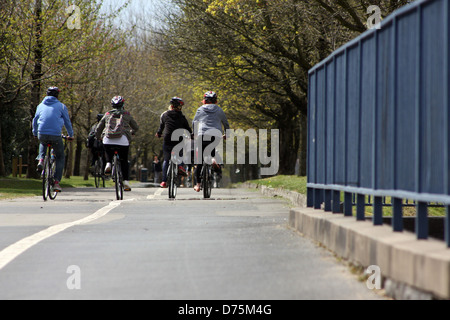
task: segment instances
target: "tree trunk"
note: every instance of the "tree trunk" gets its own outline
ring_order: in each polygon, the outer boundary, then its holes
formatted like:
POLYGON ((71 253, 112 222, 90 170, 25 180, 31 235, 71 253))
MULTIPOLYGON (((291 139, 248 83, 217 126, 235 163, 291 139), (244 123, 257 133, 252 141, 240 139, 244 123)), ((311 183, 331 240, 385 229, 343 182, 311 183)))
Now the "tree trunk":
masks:
POLYGON ((89 180, 89 171, 91 160, 90 155, 90 151, 89 149, 85 149, 86 153, 86 158, 84 174, 84 180, 87 181, 89 180))
POLYGON ((298 127, 293 125, 292 122, 290 122, 280 126, 280 139, 279 154, 280 158, 279 160, 280 165, 278 174, 283 175, 293 175, 295 172, 295 166, 297 158, 297 152, 299 145, 298 140, 294 137, 296 136, 295 131, 298 127))
POLYGON ((0 176, 6 176, 6 171, 4 162, 3 153, 2 143, 1 130, 1 121, 0 124, 0 176))
POLYGON ((34 69, 31 76, 32 80, 31 96, 31 100, 29 112, 30 120, 29 140, 28 155, 28 163, 27 178, 40 178, 36 170, 36 162, 35 160, 38 154, 38 143, 31 133, 33 119, 35 114, 36 108, 40 102, 40 95, 42 71, 43 50, 42 33, 42 24, 41 20, 42 8, 42 0, 36 0, 35 3, 35 39, 36 43, 34 49, 34 69))
POLYGON ((76 143, 75 159, 74 164, 74 173, 73 171, 74 176, 80 176, 81 174, 81 158, 83 142, 84 142, 82 138, 79 136, 77 136, 76 143))
POLYGON ((70 178, 73 174, 73 152, 74 146, 73 148, 73 143, 69 142, 68 142, 65 162, 66 162, 65 167, 65 173, 64 177, 67 179, 71 179, 70 178))

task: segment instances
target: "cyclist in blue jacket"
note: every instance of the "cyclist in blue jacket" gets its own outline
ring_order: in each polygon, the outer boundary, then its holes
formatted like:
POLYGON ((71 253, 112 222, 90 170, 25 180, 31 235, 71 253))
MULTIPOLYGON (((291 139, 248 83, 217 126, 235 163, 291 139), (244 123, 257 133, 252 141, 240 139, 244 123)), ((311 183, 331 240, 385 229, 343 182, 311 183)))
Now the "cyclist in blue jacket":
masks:
POLYGON ((51 142, 55 152, 56 160, 56 166, 54 190, 57 192, 61 192, 62 190, 59 184, 62 178, 65 160, 63 139, 62 138, 62 131, 63 125, 66 129, 68 134, 68 140, 73 140, 73 136, 74 134, 67 107, 62 103, 58 99, 60 91, 57 87, 50 87, 47 91, 47 95, 39 105, 38 105, 32 125, 32 132, 34 136, 38 138, 40 142, 38 159, 38 170, 43 170, 43 164, 48 142, 51 142))

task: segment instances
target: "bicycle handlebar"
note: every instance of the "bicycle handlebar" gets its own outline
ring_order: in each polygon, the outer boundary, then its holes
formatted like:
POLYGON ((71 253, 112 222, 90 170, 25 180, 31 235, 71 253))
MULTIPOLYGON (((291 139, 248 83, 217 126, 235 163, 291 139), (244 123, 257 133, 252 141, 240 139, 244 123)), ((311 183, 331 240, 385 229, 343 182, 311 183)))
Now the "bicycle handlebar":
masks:
POLYGON ((74 138, 69 136, 63 135, 62 134, 62 139, 69 141, 73 141, 74 139, 74 138))

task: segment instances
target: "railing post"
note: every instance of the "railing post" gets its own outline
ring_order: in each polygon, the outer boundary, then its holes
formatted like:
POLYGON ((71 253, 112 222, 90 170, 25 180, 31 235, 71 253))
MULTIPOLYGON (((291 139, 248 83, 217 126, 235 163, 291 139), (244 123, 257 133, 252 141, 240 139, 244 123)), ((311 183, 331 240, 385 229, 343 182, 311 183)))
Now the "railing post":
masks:
POLYGON ((344 194, 344 216, 351 216, 353 215, 352 208, 352 193, 346 192, 344 194))
POLYGON ((328 189, 325 189, 324 192, 324 210, 327 211, 331 211, 331 199, 332 191, 328 189))
POLYGON ((392 198, 392 203, 393 207, 392 214, 393 214, 392 221, 392 225, 393 231, 403 231, 403 226, 402 207, 402 199, 396 198, 392 198))
POLYGON ((320 209, 322 200, 321 193, 322 193, 322 189, 316 188, 314 190, 314 209, 320 209))
POLYGON ((383 206, 382 201, 382 197, 375 196, 373 202, 373 225, 381 225, 383 224, 382 215, 382 208, 383 206))
POLYGON ((427 239, 428 237, 428 218, 427 216, 428 206, 426 202, 418 202, 416 206, 416 212, 417 210, 415 221, 415 228, 417 239, 427 239))
POLYGON ((365 219, 365 195, 363 194, 357 194, 357 201, 356 220, 359 221, 364 221, 365 219))
POLYGON ((332 204, 333 202, 332 211, 334 213, 342 213, 342 212, 340 204, 340 191, 336 190, 333 190, 332 193, 332 204))

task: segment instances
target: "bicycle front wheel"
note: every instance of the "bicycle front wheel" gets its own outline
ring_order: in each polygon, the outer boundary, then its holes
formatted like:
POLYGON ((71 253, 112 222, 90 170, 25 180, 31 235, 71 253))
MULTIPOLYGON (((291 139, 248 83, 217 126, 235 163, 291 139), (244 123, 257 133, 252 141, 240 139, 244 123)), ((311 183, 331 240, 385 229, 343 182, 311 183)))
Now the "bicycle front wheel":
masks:
POLYGON ((204 164, 203 167, 202 181, 203 189, 203 195, 206 199, 211 197, 211 169, 209 165, 204 164))
POLYGON ((177 189, 176 178, 177 180, 177 167, 171 160, 169 163, 168 175, 168 179, 169 185, 168 184, 169 192, 169 198, 175 199, 174 198, 176 197, 177 189))
POLYGON ((94 179, 96 188, 99 188, 100 184, 101 174, 102 167, 101 169, 100 161, 98 160, 96 160, 94 166, 94 179))

